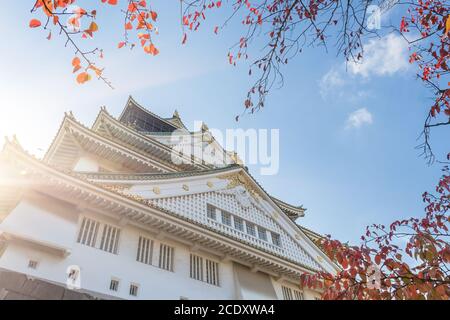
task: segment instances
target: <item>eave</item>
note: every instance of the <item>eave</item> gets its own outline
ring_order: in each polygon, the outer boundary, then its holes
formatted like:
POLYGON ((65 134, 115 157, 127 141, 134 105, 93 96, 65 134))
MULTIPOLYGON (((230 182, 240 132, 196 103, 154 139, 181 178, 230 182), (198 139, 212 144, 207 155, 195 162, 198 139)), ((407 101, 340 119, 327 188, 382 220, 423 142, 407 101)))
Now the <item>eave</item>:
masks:
POLYGON ((56 169, 29 155, 19 146, 7 142, 0 156, 0 160, 4 162, 24 178, 31 180, 30 186, 40 192, 76 205, 82 210, 87 207, 91 211, 101 213, 140 227, 159 232, 168 237, 180 238, 187 242, 213 251, 225 259, 231 259, 247 265, 251 266, 278 277, 287 277, 298 280, 301 274, 314 272, 318 271, 248 244, 240 239, 222 233, 201 224, 193 220, 180 216, 173 212, 154 206, 150 202, 128 197, 110 189, 97 185, 66 172, 56 169))
POLYGON ((92 127, 92 131, 96 132, 109 138, 113 139, 130 148, 144 152, 148 155, 153 154, 158 154, 161 161, 165 163, 170 163, 178 169, 176 170, 184 170, 207 169, 211 167, 202 163, 202 162, 187 156, 179 157, 182 163, 178 165, 172 164, 172 159, 173 151, 170 147, 149 136, 143 134, 136 130, 129 127, 117 120, 107 112, 106 108, 102 107, 92 127))
POLYGON ((80 153, 89 153, 97 156, 123 165, 131 171, 142 172, 174 172, 180 170, 175 166, 164 162, 157 158, 158 153, 152 157, 136 150, 132 150, 127 146, 102 136, 81 124, 71 115, 66 114, 64 118, 57 134, 43 159, 44 162, 54 165, 57 165, 65 169, 72 169, 74 164, 73 162, 80 153))

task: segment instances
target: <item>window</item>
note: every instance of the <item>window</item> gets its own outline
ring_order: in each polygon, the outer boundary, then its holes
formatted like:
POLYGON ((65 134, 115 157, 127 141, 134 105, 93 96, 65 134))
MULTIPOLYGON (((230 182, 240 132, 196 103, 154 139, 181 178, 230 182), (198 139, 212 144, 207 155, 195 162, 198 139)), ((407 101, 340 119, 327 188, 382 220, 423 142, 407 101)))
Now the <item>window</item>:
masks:
POLYGON ((213 285, 219 286, 219 265, 217 262, 207 259, 201 257, 193 254, 190 254, 190 277, 193 279, 206 282, 213 285))
POLYGON ((227 212, 223 211, 222 212, 222 223, 226 225, 231 226, 232 222, 231 224, 231 214, 227 212))
POLYGON ((101 250, 116 254, 117 254, 119 237, 120 235, 120 229, 117 228, 109 225, 105 224, 103 228, 103 230, 100 247, 101 250))
POLYGON ((92 247, 95 247, 97 236, 98 231, 100 223, 97 221, 84 217, 81 224, 77 240, 78 243, 92 247))
POLYGON ((153 240, 140 236, 139 238, 138 245, 136 261, 144 263, 150 265, 152 264, 153 248, 153 240))
POLYGON ((247 232, 249 235, 256 236, 256 232, 255 225, 253 223, 247 222, 246 223, 247 232))
POLYGON ((206 259, 206 282, 213 285, 219 286, 219 264, 216 262, 206 259))
POLYGON ((242 218, 238 217, 235 216, 234 219, 234 223, 235 229, 239 230, 240 231, 244 231, 244 222, 242 218))
POLYGON ((169 271, 173 271, 173 262, 174 248, 167 245, 161 243, 160 245, 159 262, 159 268, 164 269, 169 271))
POLYGON ((28 264, 28 268, 32 269, 36 269, 38 265, 38 262, 35 260, 29 260, 28 264))
POLYGON ((129 294, 132 296, 137 296, 138 294, 139 289, 139 285, 133 283, 131 284, 130 285, 129 294))
POLYGON ((190 278, 198 280, 203 281, 203 258, 192 254, 190 256, 190 278))
POLYGON ((213 206, 209 204, 207 204, 207 217, 211 219, 216 220, 216 208, 213 206))
POLYGON ((304 300, 303 292, 298 290, 294 290, 294 296, 295 300, 304 300))
POLYGON ((281 247, 281 239, 279 234, 272 232, 271 233, 272 243, 277 246, 281 247))
POLYGON ((267 241, 267 234, 265 229, 259 226, 258 227, 258 235, 259 239, 266 241, 267 241))
POLYGON ((283 286, 282 285, 282 289, 283 299, 286 300, 293 300, 292 294, 292 290, 290 288, 283 286))
POLYGON ((119 287, 119 281, 120 280, 112 278, 114 279, 111 279, 110 284, 109 290, 110 289, 112 291, 117 292, 119 287))

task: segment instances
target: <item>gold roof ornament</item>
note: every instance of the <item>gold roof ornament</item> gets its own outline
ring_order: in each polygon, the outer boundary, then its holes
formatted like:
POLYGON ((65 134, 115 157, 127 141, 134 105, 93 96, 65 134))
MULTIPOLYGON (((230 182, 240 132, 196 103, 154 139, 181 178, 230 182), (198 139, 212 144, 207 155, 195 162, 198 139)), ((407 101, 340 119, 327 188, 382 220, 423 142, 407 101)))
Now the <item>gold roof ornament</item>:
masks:
POLYGON ((173 114, 173 117, 176 118, 180 119, 180 118, 179 114, 177 110, 175 110, 173 114))
POLYGON ((211 188, 214 186, 213 182, 209 181, 208 180, 207 185, 210 189, 211 188))
POLYGON ((156 186, 154 187, 153 188, 153 192, 158 195, 161 193, 160 188, 156 186))
POLYGON ((182 186, 183 190, 188 191, 189 191, 189 186, 187 184, 183 184, 182 186))
POLYGON ((258 190, 254 187, 252 181, 245 176, 240 170, 239 172, 235 172, 230 174, 224 174, 217 177, 221 179, 226 179, 229 181, 227 185, 227 189, 232 189, 238 186, 242 186, 247 190, 248 190, 251 195, 258 199, 259 199, 261 195, 260 194, 258 190))
POLYGON ((209 131, 209 129, 207 125, 205 124, 207 123, 202 122, 201 131, 206 132, 204 131, 209 131))

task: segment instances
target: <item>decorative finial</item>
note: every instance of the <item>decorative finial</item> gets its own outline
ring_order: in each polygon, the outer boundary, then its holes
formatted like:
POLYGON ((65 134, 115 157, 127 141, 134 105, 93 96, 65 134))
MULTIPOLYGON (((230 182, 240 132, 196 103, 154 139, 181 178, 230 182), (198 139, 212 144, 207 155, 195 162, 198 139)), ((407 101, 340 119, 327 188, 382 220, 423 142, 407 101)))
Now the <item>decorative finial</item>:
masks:
POLYGON ((178 118, 180 118, 178 111, 177 112, 176 108, 173 114, 173 117, 178 118))
POLYGON ((208 125, 207 127, 206 123, 203 122, 201 128, 202 131, 204 132, 209 130, 208 125))

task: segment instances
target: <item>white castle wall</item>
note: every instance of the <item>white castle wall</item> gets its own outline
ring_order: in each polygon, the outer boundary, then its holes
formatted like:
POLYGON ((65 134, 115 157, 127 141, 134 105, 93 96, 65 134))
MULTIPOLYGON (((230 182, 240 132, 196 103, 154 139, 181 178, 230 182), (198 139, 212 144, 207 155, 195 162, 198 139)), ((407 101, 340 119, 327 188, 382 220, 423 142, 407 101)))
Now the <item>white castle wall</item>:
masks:
MULTIPOLYGON (((188 247, 173 240, 163 239, 162 242, 175 247, 174 272, 163 270, 155 266, 150 266, 136 261, 137 244, 140 235, 152 238, 146 231, 131 225, 120 227, 114 220, 88 212, 78 213, 69 207, 64 210, 60 204, 52 204, 48 199, 39 201, 32 198, 21 202, 2 223, 1 228, 11 234, 17 234, 31 241, 11 241, 0 259, 0 268, 18 272, 60 284, 66 284, 66 271, 69 266, 76 265, 81 268, 81 285, 82 289, 104 295, 127 299, 180 299, 181 297, 191 299, 236 299, 241 289, 236 281, 233 262, 220 262, 219 269, 220 287, 189 278, 189 258, 190 252, 188 247), (121 234, 117 255, 77 243, 78 226, 83 216, 91 217, 102 223, 107 223, 121 228, 121 234), (45 243, 70 249, 70 254, 65 257, 47 248, 45 243), (112 276, 120 280, 119 291, 115 292, 108 290, 112 276), (129 283, 136 283, 140 286, 138 297, 129 296, 129 283), (36 269, 28 268, 30 259, 39 262, 36 269)), ((271 280, 269 276, 259 272, 255 277, 267 279, 274 284, 273 292, 278 298, 282 298, 280 284, 271 280)), ((157 258, 160 241, 154 238, 154 262, 157 258)), ((256 298, 262 298, 266 296, 255 293, 250 296, 256 298)), ((201 256, 215 260, 212 256, 199 252, 201 256)))

